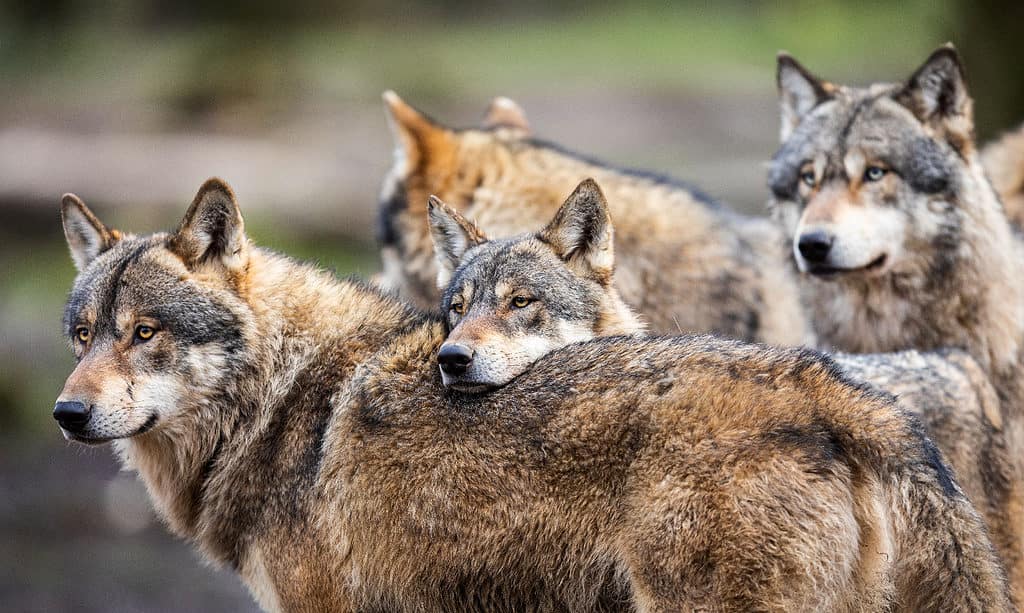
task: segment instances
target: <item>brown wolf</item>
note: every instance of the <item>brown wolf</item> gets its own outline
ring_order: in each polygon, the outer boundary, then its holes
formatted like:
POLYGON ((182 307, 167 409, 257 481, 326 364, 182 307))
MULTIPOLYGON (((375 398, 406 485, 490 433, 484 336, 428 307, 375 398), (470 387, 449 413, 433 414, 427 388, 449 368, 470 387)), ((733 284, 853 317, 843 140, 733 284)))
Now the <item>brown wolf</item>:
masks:
MULTIPOLYGON (((470 221, 436 201, 429 207, 430 224, 435 238, 441 281, 450 283, 442 291, 442 308, 450 334, 437 355, 444 385, 460 391, 477 391, 499 387, 527 370, 534 362, 553 350, 604 335, 636 335, 642 331, 610 282, 614 264, 610 247, 613 228, 597 184, 587 181, 576 190, 546 229, 539 234, 488 241, 470 221), (568 235, 570 240, 551 238, 568 235)), ((956 349, 925 353, 910 351, 887 354, 836 354, 834 360, 846 373, 895 395, 902 406, 923 421, 926 432, 945 454, 970 500, 981 512, 997 545, 1008 561, 1018 559, 1024 539, 1014 499, 1007 499, 996 485, 1014 481, 1015 470, 1002 426, 999 398, 984 370, 967 354, 956 349)))
POLYGON ((673 610, 1011 610, 1003 576, 980 519, 917 424, 889 398, 846 380, 828 359, 811 351, 773 349, 712 338, 605 339, 555 352, 502 389, 477 398, 445 391, 432 359, 444 339, 444 325, 369 287, 346 281, 249 244, 233 194, 222 182, 210 180, 202 188, 176 232, 138 237, 109 230, 73 195, 65 198, 62 216, 79 273, 66 306, 64 327, 78 359, 54 411, 67 437, 86 443, 112 441, 126 463, 138 470, 162 516, 175 532, 194 542, 210 560, 234 567, 266 609, 366 611, 673 610))
MULTIPOLYGON (((932 350, 950 347, 966 351, 990 378, 1000 399, 999 417, 1005 445, 977 449, 979 465, 994 467, 996 474, 986 475, 986 490, 1003 502, 1006 517, 1013 518, 1012 539, 998 543, 1019 601, 1024 603, 1024 560, 1020 518, 1024 516, 1024 279, 1024 244, 1009 223, 981 165, 973 140, 972 103, 965 85, 963 69, 954 48, 939 48, 905 83, 856 88, 835 85, 817 78, 787 55, 780 55, 778 76, 782 105, 782 145, 772 160, 769 172, 773 212, 793 245, 793 259, 802 273, 801 285, 822 343, 837 349, 854 352, 888 352, 909 349, 932 350), (1000 475, 1002 465, 1014 467, 1010 474, 1000 475)), ((960 424, 948 423, 951 438, 960 424)))
POLYGON ((1024 123, 1014 130, 1006 133, 998 140, 985 146, 981 152, 981 162, 1004 206, 1008 219, 1018 228, 1024 228, 1024 123))
POLYGON ((424 308, 435 308, 439 296, 435 286, 436 270, 425 218, 427 198, 431 193, 474 221, 489 235, 496 238, 537 231, 552 217, 567 194, 588 176, 597 179, 605 193, 616 222, 617 286, 624 299, 645 317, 654 331, 662 333, 711 332, 734 338, 792 345, 812 342, 792 274, 786 267, 784 241, 768 220, 741 217, 688 185, 648 173, 614 168, 530 137, 522 112, 506 99, 493 106, 483 129, 454 130, 438 125, 389 92, 384 95, 398 144, 395 164, 385 180, 381 196, 380 229, 385 286, 397 290, 424 308))

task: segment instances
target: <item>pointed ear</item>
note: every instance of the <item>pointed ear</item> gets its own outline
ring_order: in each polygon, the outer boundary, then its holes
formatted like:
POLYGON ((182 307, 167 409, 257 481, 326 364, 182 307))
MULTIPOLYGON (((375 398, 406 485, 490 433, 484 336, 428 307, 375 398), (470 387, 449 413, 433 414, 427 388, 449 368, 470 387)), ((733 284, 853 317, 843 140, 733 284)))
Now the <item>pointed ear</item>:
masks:
POLYGON ((404 158, 407 169, 413 170, 418 167, 438 149, 444 147, 450 140, 450 131, 434 122, 401 99, 395 92, 388 90, 382 94, 397 149, 397 154, 404 158))
POLYGON ((803 117, 820 103, 830 98, 834 89, 833 85, 816 77, 786 52, 780 52, 777 57, 777 84, 780 98, 781 118, 780 139, 783 143, 799 124, 803 117))
POLYGON ((115 230, 108 229, 76 195, 68 193, 62 197, 61 213, 64 232, 75 265, 78 271, 84 270, 93 259, 108 249, 120 238, 120 234, 115 230))
POLYGON ((581 183, 562 205, 551 222, 538 234, 538 238, 550 244, 556 253, 572 267, 576 267, 585 274, 593 274, 599 282, 606 284, 611 282, 614 265, 613 237, 614 232, 604 195, 596 182, 591 178, 581 183))
POLYGON ((434 195, 428 198, 428 220, 438 268, 437 286, 442 291, 446 288, 454 272, 459 266, 462 256, 471 248, 487 241, 486 237, 477 226, 449 207, 434 195))
POLYGON ((242 217, 231 188, 219 178, 211 178, 202 185, 176 231, 169 240, 168 247, 184 261, 188 267, 193 269, 205 263, 219 263, 229 270, 236 271, 242 270, 247 262, 247 240, 242 217))
POLYGON ((524 111, 516 102, 506 97, 495 97, 488 107, 483 120, 482 127, 486 129, 501 128, 510 128, 529 134, 531 130, 524 111))
POLYGON ((948 43, 932 53, 922 66, 915 71, 904 86, 895 96, 896 101, 908 108, 922 123, 945 129, 968 137, 973 130, 972 104, 966 85, 964 70, 958 54, 953 46, 948 43))

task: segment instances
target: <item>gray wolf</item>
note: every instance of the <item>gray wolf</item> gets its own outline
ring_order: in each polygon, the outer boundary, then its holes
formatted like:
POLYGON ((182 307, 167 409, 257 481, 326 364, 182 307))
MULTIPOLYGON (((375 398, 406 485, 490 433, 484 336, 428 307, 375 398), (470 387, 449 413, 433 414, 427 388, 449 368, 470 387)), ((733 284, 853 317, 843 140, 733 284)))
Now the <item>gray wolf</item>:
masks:
POLYGON ((434 197, 428 205, 429 222, 437 256, 438 285, 442 292, 442 315, 449 330, 447 339, 440 349, 438 359, 444 384, 463 391, 480 390, 503 385, 550 351, 572 343, 603 336, 640 334, 645 326, 619 296, 613 278, 613 228, 602 192, 593 180, 585 180, 567 199, 546 227, 536 233, 489 241, 480 229, 434 197))
POLYGON ((380 236, 384 269, 381 282, 423 308, 435 308, 439 297, 435 284, 437 273, 425 218, 428 195, 434 195, 474 222, 493 239, 539 231, 552 217, 565 198, 582 180, 592 176, 603 188, 616 223, 617 286, 626 302, 637 309, 657 333, 710 332, 733 338, 788 345, 813 342, 780 235, 768 220, 740 216, 689 185, 649 173, 615 168, 531 137, 523 112, 506 98, 493 105, 482 128, 458 130, 440 126, 388 91, 385 98, 397 145, 394 165, 383 183, 380 208, 380 236))
MULTIPOLYGON (((773 213, 791 243, 802 290, 820 340, 826 346, 847 352, 870 353, 955 348, 967 353, 989 378, 999 397, 999 419, 985 427, 1002 430, 1003 444, 978 448, 979 465, 993 467, 994 474, 984 476, 988 496, 1001 501, 1004 517, 1015 518, 1004 531, 993 530, 1019 601, 1024 601, 1024 565, 1019 520, 1024 510, 1024 371, 1024 245, 1008 220, 986 176, 974 144, 972 106, 959 56, 950 45, 936 50, 905 82, 857 88, 822 81, 785 53, 779 56, 778 75, 782 113, 782 145, 771 161, 769 173, 773 213)), ((934 439, 954 441, 962 425, 952 420, 946 433, 932 430, 934 439)))
POLYGON ((712 338, 604 339, 554 352, 500 390, 475 397, 445 390, 433 360, 446 335, 443 323, 359 282, 347 281, 250 244, 232 191, 217 179, 204 184, 175 232, 138 236, 109 230, 73 195, 63 201, 64 228, 79 271, 66 306, 64 330, 78 359, 54 410, 66 437, 89 444, 111 441, 125 463, 137 470, 172 531, 193 542, 210 561, 235 568, 263 606, 271 610, 487 610, 1010 610, 1004 577, 982 523, 919 424, 885 395, 847 380, 826 357, 811 351, 775 349, 712 338))

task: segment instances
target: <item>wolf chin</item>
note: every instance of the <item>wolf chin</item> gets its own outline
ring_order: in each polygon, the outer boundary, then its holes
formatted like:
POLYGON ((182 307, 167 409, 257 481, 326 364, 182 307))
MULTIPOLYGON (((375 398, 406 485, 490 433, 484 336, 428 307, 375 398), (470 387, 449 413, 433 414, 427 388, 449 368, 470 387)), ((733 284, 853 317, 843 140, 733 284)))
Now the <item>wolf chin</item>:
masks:
POLYGON ((78 357, 54 413, 67 437, 84 442, 113 441, 126 464, 136 468, 170 529, 196 544, 209 560, 235 568, 266 610, 760 610, 1009 610, 1004 578, 981 521, 928 439, 891 398, 847 381, 827 358, 809 351, 771 349, 710 338, 623 339, 598 341, 555 352, 500 390, 475 398, 445 390, 432 358, 444 340, 444 326, 375 289, 345 281, 249 244, 234 197, 225 184, 213 179, 203 186, 175 232, 137 237, 108 229, 74 196, 63 202, 65 230, 79 271, 65 311, 65 331, 78 357))

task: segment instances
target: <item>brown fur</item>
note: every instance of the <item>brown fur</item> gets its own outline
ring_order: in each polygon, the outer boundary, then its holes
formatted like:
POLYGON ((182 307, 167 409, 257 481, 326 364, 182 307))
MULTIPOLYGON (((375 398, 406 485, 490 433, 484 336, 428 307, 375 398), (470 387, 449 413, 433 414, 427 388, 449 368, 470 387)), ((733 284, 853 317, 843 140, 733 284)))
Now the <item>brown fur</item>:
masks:
POLYGON ((1024 123, 1017 128, 1003 135, 1000 139, 985 146, 981 152, 981 162, 1003 204, 1008 219, 1018 228, 1024 228, 1024 123))
POLYGON ((734 338, 792 345, 811 341, 791 273, 786 269, 784 245, 779 234, 766 220, 742 217, 684 186, 648 174, 618 170, 530 139, 524 120, 488 121, 489 129, 454 130, 437 125, 389 92, 386 97, 398 145, 396 163, 385 182, 381 199, 383 283, 426 309, 437 305, 436 270, 425 215, 428 195, 435 195, 474 222, 489 236, 500 238, 539 230, 553 215, 565 197, 581 180, 592 176, 604 189, 616 225, 617 287, 628 304, 642 314, 656 333, 711 332, 734 338))
MULTIPOLYGON (((235 567, 262 605, 271 610, 317 611, 596 610, 1011 610, 1002 575, 979 518, 918 426, 887 397, 850 383, 825 358, 812 352, 778 350, 709 338, 597 341, 556 353, 503 389, 477 398, 446 392, 431 358, 444 338, 444 326, 361 284, 347 282, 250 245, 231 223, 230 191, 211 181, 196 200, 203 203, 173 236, 125 237, 86 261, 69 300, 66 320, 74 327, 93 299, 110 300, 114 311, 99 311, 73 378, 90 378, 90 356, 111 351, 112 326, 129 326, 134 304, 170 318, 152 339, 125 351, 133 377, 154 376, 138 366, 149 351, 164 351, 155 372, 178 372, 192 392, 159 409, 157 425, 142 434, 114 437, 126 463, 137 469, 171 529, 195 543, 210 560, 235 567), (232 326, 206 331, 241 343, 186 343, 196 332, 176 325, 179 309, 201 303, 232 326), (180 233, 201 228, 211 240, 179 241, 180 233), (198 353, 221 356, 217 367, 190 359, 198 353)), ((93 420, 117 409, 130 421, 149 407, 108 399, 96 405, 93 420)), ((61 397, 92 401, 73 383, 61 397)))

